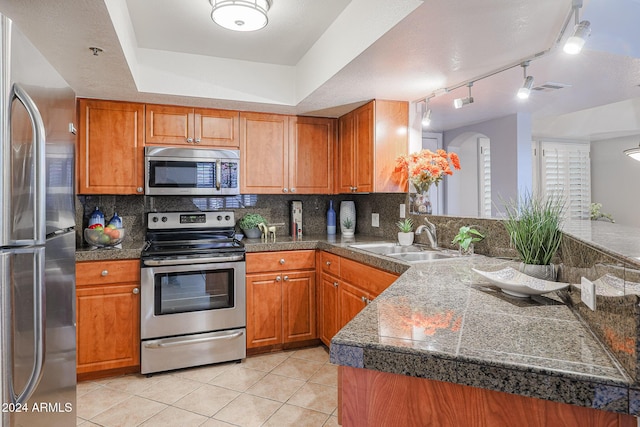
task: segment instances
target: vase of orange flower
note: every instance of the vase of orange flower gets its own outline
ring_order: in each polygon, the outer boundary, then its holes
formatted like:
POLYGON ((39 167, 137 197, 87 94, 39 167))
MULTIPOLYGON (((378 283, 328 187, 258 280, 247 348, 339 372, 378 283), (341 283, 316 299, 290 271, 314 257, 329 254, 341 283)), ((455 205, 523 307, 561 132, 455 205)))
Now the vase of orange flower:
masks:
POLYGON ((429 190, 432 184, 438 185, 446 175, 452 175, 454 170, 460 170, 460 161, 458 155, 453 152, 448 153, 444 150, 438 149, 435 153, 427 149, 396 158, 396 171, 406 171, 408 174, 408 179, 414 189, 410 189, 410 205, 412 213, 425 214, 432 214, 432 208, 429 196, 429 190))

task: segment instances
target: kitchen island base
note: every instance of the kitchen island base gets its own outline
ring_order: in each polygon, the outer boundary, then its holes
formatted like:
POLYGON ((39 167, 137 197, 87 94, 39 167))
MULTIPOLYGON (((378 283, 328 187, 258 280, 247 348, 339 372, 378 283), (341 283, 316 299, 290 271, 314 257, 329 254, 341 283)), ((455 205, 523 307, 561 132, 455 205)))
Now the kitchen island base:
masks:
POLYGON ((345 427, 401 426, 474 427, 550 427, 637 427, 637 422, 634 416, 593 409, 456 384, 339 365, 338 387, 339 399, 338 411, 339 423, 345 427))

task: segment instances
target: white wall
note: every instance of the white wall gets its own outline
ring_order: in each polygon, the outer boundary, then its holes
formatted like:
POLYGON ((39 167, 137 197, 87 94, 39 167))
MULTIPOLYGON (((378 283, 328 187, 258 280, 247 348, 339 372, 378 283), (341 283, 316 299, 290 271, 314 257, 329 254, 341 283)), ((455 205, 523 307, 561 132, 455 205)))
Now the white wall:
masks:
MULTIPOLYGON (((465 133, 481 133, 491 140, 491 171, 492 175, 491 186, 492 201, 494 205, 492 212, 493 216, 498 216, 495 205, 502 206, 501 200, 517 199, 523 191, 532 191, 532 164, 531 141, 531 119, 529 113, 519 113, 512 115, 444 132, 444 144, 445 150, 449 150, 449 144, 459 136, 465 133)), ((446 213, 450 215, 457 215, 457 213, 447 209, 446 213)))
POLYGON ((618 224, 640 227, 640 183, 640 162, 634 160, 625 155, 623 151, 630 148, 638 147, 640 136, 631 136, 591 142, 591 201, 603 204, 602 211, 611 214, 618 224))
POLYGON ((479 217, 478 207, 479 203, 478 196, 478 149, 477 144, 478 138, 482 134, 472 133, 461 135, 453 142, 448 146, 448 151, 455 152, 459 155, 461 164, 461 170, 453 172, 454 174, 445 178, 446 184, 446 192, 447 208, 448 212, 455 212, 456 215, 462 216, 479 217))

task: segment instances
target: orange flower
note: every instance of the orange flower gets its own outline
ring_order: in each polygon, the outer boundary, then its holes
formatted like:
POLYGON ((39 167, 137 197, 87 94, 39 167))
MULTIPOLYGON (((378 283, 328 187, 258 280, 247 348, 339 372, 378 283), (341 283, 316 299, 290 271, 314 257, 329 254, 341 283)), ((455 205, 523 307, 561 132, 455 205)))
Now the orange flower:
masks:
POLYGON ((435 153, 426 149, 421 151, 398 157, 396 160, 395 172, 408 172, 408 177, 411 182, 418 191, 427 191, 431 184, 437 184, 443 179, 444 175, 453 175, 452 165, 455 170, 460 170, 460 160, 456 153, 448 153, 444 150, 438 149, 435 153))

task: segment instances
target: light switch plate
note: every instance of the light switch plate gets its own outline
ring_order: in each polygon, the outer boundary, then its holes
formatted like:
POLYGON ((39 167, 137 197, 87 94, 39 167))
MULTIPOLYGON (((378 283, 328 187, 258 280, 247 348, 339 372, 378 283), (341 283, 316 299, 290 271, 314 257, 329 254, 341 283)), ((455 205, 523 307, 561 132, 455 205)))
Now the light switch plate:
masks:
POLYGON ((377 213, 372 213, 371 224, 372 222, 372 227, 379 227, 379 214, 377 213))
POLYGON ((406 205, 404 204, 400 204, 399 216, 401 219, 406 217, 406 205))
POLYGON ((589 308, 594 311, 596 310, 596 293, 595 284, 582 276, 581 281, 581 299, 585 304, 589 308))

